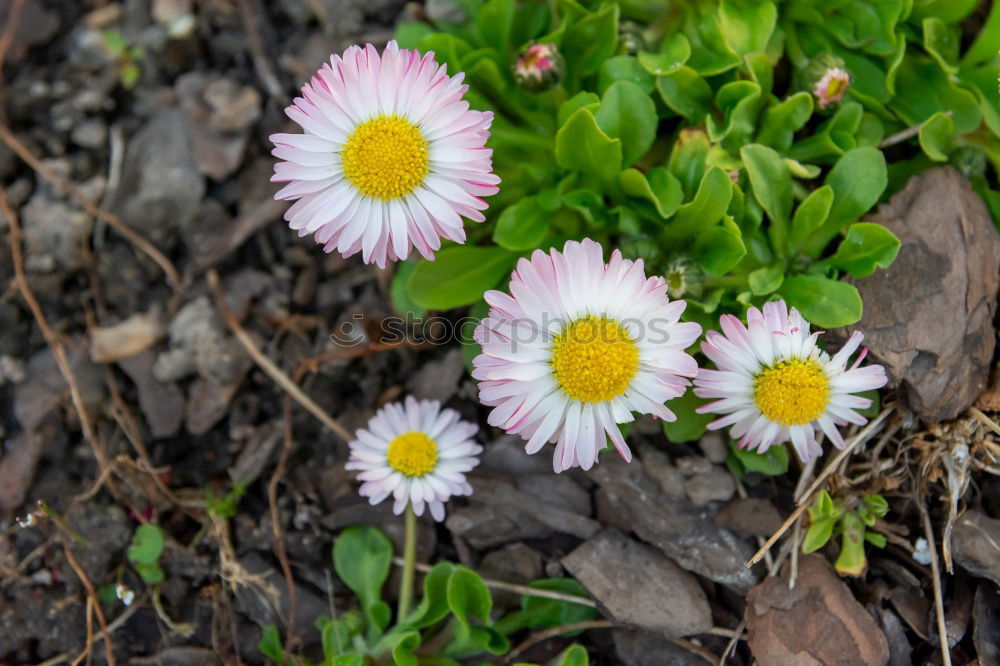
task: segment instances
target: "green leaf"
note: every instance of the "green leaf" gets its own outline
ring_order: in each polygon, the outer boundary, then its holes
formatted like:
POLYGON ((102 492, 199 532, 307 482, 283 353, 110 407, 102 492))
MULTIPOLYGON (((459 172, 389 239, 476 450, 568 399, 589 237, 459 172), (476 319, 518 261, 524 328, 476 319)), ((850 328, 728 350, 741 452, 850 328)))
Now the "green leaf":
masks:
POLYGON ((489 591, 479 575, 472 571, 464 568, 457 568, 448 579, 446 587, 446 595, 448 606, 460 623, 466 626, 470 625, 470 618, 485 623, 489 623, 489 616, 492 606, 492 599, 489 591))
POLYGON ((933 160, 942 162, 947 161, 954 136, 954 125, 949 113, 937 112, 926 121, 920 128, 918 135, 919 143, 924 153, 933 160))
POLYGON ((688 64, 703 76, 715 76, 739 66, 742 62, 740 55, 732 50, 723 36, 714 3, 701 2, 688 5, 690 9, 687 14, 688 23, 686 33, 691 44, 692 54, 688 64))
POLYGON ((947 23, 956 23, 962 21, 980 4, 980 0, 923 0, 916 3, 912 9, 911 20, 920 20, 926 17, 935 17, 947 23))
POLYGON ((749 177, 755 198, 771 219, 770 232, 773 246, 779 253, 783 252, 787 242, 788 230, 793 200, 791 175, 788 167, 780 155, 772 148, 758 144, 748 144, 741 149, 740 154, 749 177))
POLYGON ((685 197, 693 199, 699 185, 705 174, 707 157, 711 147, 706 132, 700 128, 694 127, 681 129, 674 143, 668 162, 668 169, 680 181, 685 197))
POLYGON ((599 127, 610 139, 621 139, 622 164, 631 165, 649 150, 655 138, 658 119, 654 102, 638 85, 629 81, 617 81, 610 86, 604 94, 601 104, 594 116, 599 127))
POLYGON ((788 449, 783 445, 775 445, 768 448, 764 454, 734 446, 730 447, 730 454, 739 464, 746 471, 772 476, 778 476, 787 472, 788 466, 788 449))
POLYGON ((756 269, 748 275, 748 283, 753 294, 758 296, 770 294, 779 289, 784 280, 785 271, 783 265, 778 263, 756 269))
POLYGON ((394 34, 394 38, 401 49, 418 49, 424 38, 434 32, 433 28, 429 24, 419 21, 404 21, 397 26, 394 34))
POLYGON ((691 47, 689 41, 683 33, 675 33, 664 41, 661 52, 657 54, 641 51, 638 55, 638 61, 647 72, 655 76, 666 76, 678 71, 687 61, 691 55, 691 47))
POLYGON ((154 585, 162 582, 165 578, 165 574, 157 562, 148 563, 142 562, 138 562, 133 565, 145 583, 149 585, 154 585))
POLYGON ((672 220, 664 230, 664 239, 668 241, 686 238, 715 225, 725 213, 732 197, 733 187, 728 175, 719 167, 713 167, 705 172, 696 195, 692 201, 680 207, 672 220))
POLYGON ((273 662, 280 665, 284 664, 288 661, 284 653, 279 631, 273 623, 264 628, 257 646, 259 651, 273 662))
POLYGON ((663 421, 662 426, 667 439, 675 443, 684 443, 698 440, 705 433, 708 424, 716 418, 712 413, 701 414, 697 413, 696 409, 710 402, 696 396, 692 390, 687 390, 682 396, 669 400, 664 404, 677 416, 676 420, 671 422, 663 421))
POLYGON ((806 248, 810 256, 817 256, 831 239, 839 232, 842 227, 856 220, 871 209, 879 200, 887 184, 887 171, 884 156, 878 149, 871 147, 859 147, 845 153, 830 171, 824 182, 833 189, 834 199, 827 219, 808 241, 806 248))
POLYGON ((900 241, 892 232, 882 225, 862 222, 851 225, 845 237, 841 242, 835 254, 828 259, 829 263, 857 278, 862 278, 872 274, 878 268, 887 268, 895 258, 900 248, 900 241))
POLYGON ((495 48, 499 53, 504 54, 508 53, 511 46, 510 39, 515 10, 514 0, 488 0, 478 11, 475 17, 476 28, 484 44, 495 48))
POLYGON ((733 50, 741 55, 756 51, 764 51, 776 25, 777 9, 773 2, 745 0, 723 0, 719 5, 719 27, 727 43, 733 50))
POLYGON ((691 252, 692 257, 699 266, 710 276, 721 276, 725 274, 739 263, 747 253, 739 228, 732 223, 712 227, 699 233, 691 252))
POLYGON ((509 275, 517 256, 501 248, 492 247, 452 246, 438 252, 434 262, 421 261, 414 271, 409 283, 409 294, 413 301, 426 309, 445 310, 473 303, 481 299, 484 292, 495 287, 505 277, 509 275))
POLYGON ((835 568, 840 575, 861 576, 867 568, 867 562, 864 551, 864 535, 865 531, 863 523, 857 515, 849 512, 844 514, 842 521, 842 528, 841 551, 835 563, 835 568))
MULTIPOLYGON (((541 629, 567 625, 594 619, 599 615, 593 606, 522 594, 520 601, 521 610, 508 614, 497 623, 497 630, 506 635, 525 629, 541 629)), ((583 600, 589 599, 587 592, 577 580, 566 578, 544 579, 532 581, 529 586, 537 589, 558 592, 569 595, 578 596, 583 600)))
POLYGON ((448 580, 458 567, 448 562, 440 562, 431 569, 424 578, 423 585, 424 594, 420 603, 404 621, 405 625, 421 628, 435 624, 444 618, 450 610, 448 603, 447 592, 448 580))
POLYGON ((452 75, 462 71, 462 59, 473 49, 468 43, 459 37, 445 33, 433 32, 424 37, 420 43, 420 52, 434 51, 436 62, 446 64, 448 73, 452 75))
POLYGON ((321 633, 321 639, 324 655, 339 655, 348 652, 353 646, 353 638, 363 630, 363 619, 359 611, 347 611, 335 620, 324 618, 322 622, 318 620, 316 624, 321 633))
POLYGON ((141 70, 139 66, 132 62, 128 62, 121 65, 119 73, 119 78, 123 87, 130 90, 133 89, 140 79, 141 74, 141 70))
POLYGON ((937 112, 951 112, 957 134, 964 134, 974 131, 982 121, 977 96, 965 88, 957 85, 954 79, 941 69, 937 62, 930 59, 912 56, 904 59, 897 71, 895 83, 896 94, 889 104, 890 109, 902 118, 907 125, 918 125, 937 112))
POLYGON ((356 595, 369 622, 368 633, 370 639, 374 639, 388 624, 390 612, 388 607, 381 599, 381 590, 389 574, 392 560, 392 545, 388 538, 379 530, 373 527, 349 527, 340 534, 335 541, 333 549, 333 561, 335 570, 338 576, 356 595))
POLYGON ((504 209, 498 219, 493 235, 493 241, 498 245, 506 249, 514 251, 532 250, 540 246, 549 231, 550 214, 545 211, 535 195, 518 200, 515 204, 504 209))
POLYGON ((423 317, 428 311, 414 302, 410 297, 408 287, 409 282, 418 263, 411 261, 404 261, 396 264, 396 271, 390 287, 390 296, 393 308, 399 314, 404 316, 409 313, 416 317, 423 317))
MULTIPOLYGON (((1000 49, 1000 3, 994 2, 991 6, 990 13, 985 23, 980 30, 972 45, 963 56, 961 64, 963 68, 979 64, 994 57, 1000 49)), ((950 3, 955 0, 945 0, 950 3)))
POLYGON ((836 523, 836 519, 832 517, 825 517, 818 520, 812 520, 806 534, 802 544, 802 553, 811 553, 823 547, 829 541, 836 523))
POLYGON ((562 127, 571 116, 578 110, 582 108, 587 108, 594 112, 600 104, 600 98, 596 93, 589 91, 582 91, 564 102, 560 105, 557 115, 558 126, 562 127))
POLYGON ((804 318, 815 326, 826 329, 840 327, 855 323, 860 320, 862 312, 862 302, 857 290, 854 286, 845 282, 815 276, 798 275, 786 277, 780 290, 788 304, 797 308, 804 318))
POLYGON ((762 97, 760 86, 756 82, 740 80, 727 83, 720 88, 715 97, 716 104, 723 113, 723 119, 721 125, 712 114, 706 118, 706 129, 711 140, 719 142, 731 136, 737 139, 751 136, 758 124, 757 119, 762 97))
POLYGON ((676 72, 656 78, 656 88, 664 102, 670 109, 694 123, 701 123, 707 114, 712 98, 712 90, 708 83, 693 68, 682 66, 676 72))
POLYGON ((794 134, 807 123, 813 112, 813 99, 811 94, 806 92, 799 92, 780 103, 769 107, 764 113, 761 128, 756 137, 757 143, 768 145, 779 151, 786 151, 792 145, 794 134))
POLYGON ((582 646, 578 644, 573 644, 562 653, 558 666, 589 666, 589 657, 586 649, 582 646))
POLYGON ((882 534, 866 530, 865 532, 864 539, 878 548, 884 548, 887 543, 887 538, 882 534))
POLYGON ((798 206, 794 214, 788 241, 788 256, 794 256, 800 247, 811 234, 822 226, 828 216, 833 203, 834 195, 833 188, 828 185, 824 185, 810 193, 798 206))
POLYGON ((647 200, 652 203, 659 215, 664 219, 668 218, 675 213, 681 204, 683 195, 680 183, 675 176, 663 167, 655 167, 645 174, 636 169, 629 168, 621 172, 619 176, 620 182, 626 194, 647 200))
MULTIPOLYGON (((654 78, 640 64, 636 57, 627 55, 620 55, 608 59, 602 63, 598 74, 598 90, 602 96, 610 86, 617 81, 629 81, 637 85, 646 93, 651 93, 655 86, 654 78)), ((590 94, 594 93, 580 93, 576 96, 590 94)))
POLYGON ((574 169, 595 174, 605 182, 616 180, 622 165, 622 142, 607 135, 599 126, 593 113, 586 109, 579 109, 571 115, 564 125, 557 132, 555 149, 557 164, 566 169, 574 169))
POLYGON ((950 74, 958 73, 959 33, 959 28, 946 25, 943 21, 935 17, 924 18, 922 25, 923 31, 923 44, 925 49, 937 62, 942 70, 950 74))
POLYGON ((392 654, 394 663, 398 666, 418 666, 420 660, 413 653, 421 644, 421 637, 419 632, 415 631, 408 631, 399 634, 395 639, 395 643, 392 647, 392 654))
POLYGON ((150 523, 144 523, 137 527, 126 555, 131 563, 138 565, 143 564, 155 564, 164 550, 165 543, 163 530, 158 526, 150 523))
POLYGON ((563 35, 561 50, 568 67, 577 78, 596 72, 604 61, 613 55, 617 47, 619 8, 617 3, 609 3, 597 11, 568 26, 563 35))

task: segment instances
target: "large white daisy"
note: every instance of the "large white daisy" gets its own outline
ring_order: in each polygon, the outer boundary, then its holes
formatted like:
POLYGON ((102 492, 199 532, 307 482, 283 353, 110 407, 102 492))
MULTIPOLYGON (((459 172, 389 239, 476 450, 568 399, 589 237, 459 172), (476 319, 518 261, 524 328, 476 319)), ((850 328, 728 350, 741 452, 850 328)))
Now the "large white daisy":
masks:
POLYGON ((276 134, 269 137, 276 147, 271 153, 282 161, 277 163, 272 181, 288 183, 276 195, 276 199, 297 199, 284 217, 300 235, 313 234, 328 252, 335 249, 346 257, 361 251, 364 262, 385 267, 387 260, 405 259, 413 246, 429 260, 440 247, 442 237, 461 243, 465 238, 462 216, 481 222, 487 204, 480 197, 496 194, 499 178, 492 173, 491 150, 485 148, 493 113, 469 110, 462 72, 450 78, 431 52, 422 57, 415 50, 399 49, 393 40, 380 57, 373 45, 349 47, 342 56, 333 55, 286 110, 287 115, 304 129, 304 134, 276 134))
POLYGON ((871 400, 853 394, 883 387, 888 380, 882 365, 859 366, 868 351, 864 349, 849 369, 847 364, 864 337, 856 331, 841 349, 832 357, 817 346, 819 332, 811 333, 809 325, 794 307, 789 311, 784 301, 766 303, 762 311, 752 307, 748 310, 746 327, 733 315, 723 315, 720 321, 722 332, 708 331, 701 350, 719 369, 700 369, 695 382, 695 395, 716 400, 697 410, 726 415, 708 425, 711 430, 732 426, 730 433, 740 446, 764 452, 773 445, 791 441, 803 463, 823 453, 814 435, 821 429, 838 449, 846 445, 837 427, 849 423, 863 425, 868 421, 855 410, 870 407, 871 400))
POLYGON ((668 299, 663 277, 646 277, 642 261, 625 260, 617 249, 605 264, 601 246, 590 240, 566 242, 563 251, 535 252, 530 259, 520 259, 509 285, 510 294, 492 290, 484 295, 491 308, 488 316, 478 324, 474 335, 483 352, 473 360, 482 403, 494 407, 487 421, 527 440, 526 452, 533 455, 548 441, 556 443, 552 465, 557 473, 574 466, 590 469, 609 438, 626 461, 632 457, 617 424, 633 421, 633 412, 650 413, 672 422, 676 417, 663 403, 682 394, 697 370, 695 360, 684 351, 701 333, 699 324, 678 322, 687 303, 668 299))
POLYGON ((409 503, 418 517, 428 507, 434 519, 440 521, 445 518, 444 503, 452 496, 471 495, 472 489, 464 475, 479 463, 477 456, 483 449, 472 439, 479 429, 475 424, 460 420, 460 415, 452 409, 442 409, 438 401, 418 401, 409 395, 403 403, 388 404, 378 411, 369 422, 367 428, 356 431, 357 439, 349 444, 351 452, 346 469, 360 471, 358 478, 362 483, 359 493, 375 505, 392 495, 394 499, 394 513, 399 515, 409 503))

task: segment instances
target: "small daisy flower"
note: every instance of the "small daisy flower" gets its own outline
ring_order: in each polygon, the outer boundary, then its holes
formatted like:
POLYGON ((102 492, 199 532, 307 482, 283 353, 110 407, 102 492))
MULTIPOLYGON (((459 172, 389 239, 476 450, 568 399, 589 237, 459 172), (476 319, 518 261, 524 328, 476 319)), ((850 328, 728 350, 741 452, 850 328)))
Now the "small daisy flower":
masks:
POLYGON ((477 425, 460 420, 460 415, 452 409, 442 409, 438 401, 418 401, 409 395, 403 403, 391 403, 379 410, 369 422, 367 428, 356 431, 357 439, 349 444, 351 454, 345 469, 360 470, 360 495, 368 498, 372 505, 380 503, 391 495, 394 499, 394 513, 399 515, 410 502, 417 516, 422 515, 426 505, 435 520, 442 521, 445 515, 444 504, 451 496, 471 495, 472 489, 464 475, 480 463, 477 456, 483 449, 472 439, 478 430, 477 425))
POLYGON ((699 408, 698 412, 725 414, 707 427, 712 430, 732 426, 730 433, 743 447, 764 452, 773 445, 791 441, 801 460, 805 463, 823 453, 814 435, 820 430, 840 449, 846 445, 837 427, 849 423, 864 425, 868 420, 855 411, 870 407, 871 401, 853 394, 883 387, 888 380, 881 364, 858 367, 868 352, 865 348, 848 369, 848 361, 860 345, 863 335, 857 331, 833 357, 817 347, 818 332, 810 333, 809 325, 794 308, 789 311, 784 301, 766 303, 762 311, 752 307, 748 311, 746 327, 733 315, 723 315, 720 321, 722 332, 709 331, 701 347, 705 355, 715 363, 717 370, 700 369, 695 382, 695 395, 716 400, 699 408))
POLYGON ((697 370, 695 360, 683 351, 702 333, 699 324, 678 322, 686 303, 667 299, 667 282, 661 277, 646 277, 642 261, 625 260, 617 249, 605 264, 601 244, 588 240, 567 242, 562 252, 554 249, 547 254, 536 250, 530 260, 521 258, 509 284, 510 294, 492 290, 484 295, 491 309, 473 333, 483 352, 473 360, 473 377, 479 380, 480 402, 493 408, 487 421, 527 440, 526 453, 536 454, 546 442, 554 442, 553 467, 557 473, 575 466, 590 469, 609 438, 623 458, 630 462, 631 455, 617 424, 633 421, 633 412, 648 413, 672 422, 676 417, 663 403, 682 394, 697 370))
POLYGON ((846 70, 840 67, 831 67, 825 71, 813 90, 813 94, 817 99, 820 109, 824 109, 841 101, 845 94, 851 81, 851 76, 846 70))
POLYGON ((480 197, 496 194, 499 178, 492 173, 491 150, 485 148, 493 113, 470 110, 462 73, 449 77, 430 51, 422 58, 416 50, 399 49, 393 40, 380 56, 372 45, 349 47, 342 56, 332 56, 286 110, 287 115, 304 129, 304 134, 276 134, 269 137, 276 147, 271 153, 279 159, 272 181, 288 183, 274 197, 280 200, 297 200, 283 216, 301 237, 311 233, 327 252, 336 250, 346 257, 361 251, 363 261, 385 267, 387 261, 405 259, 413 246, 427 259, 432 259, 443 237, 460 243, 465 239, 462 216, 480 222, 487 204, 480 197))

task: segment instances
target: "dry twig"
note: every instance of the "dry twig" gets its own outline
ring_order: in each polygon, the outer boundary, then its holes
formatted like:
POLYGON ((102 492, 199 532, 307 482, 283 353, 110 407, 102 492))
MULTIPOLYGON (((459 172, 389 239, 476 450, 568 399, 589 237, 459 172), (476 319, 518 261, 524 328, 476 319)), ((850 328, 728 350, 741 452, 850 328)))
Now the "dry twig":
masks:
POLYGON ((540 631, 532 634, 514 648, 505 656, 504 663, 513 663, 516 657, 537 643, 547 640, 565 633, 590 629, 610 629, 615 626, 613 622, 606 620, 593 620, 563 625, 540 631))
POLYGON ((92 605, 102 632, 107 663, 111 666, 115 666, 116 661, 113 655, 110 632, 102 609, 95 590, 91 581, 77 560, 70 547, 64 541, 63 550, 67 560, 84 586, 88 597, 87 606, 87 612, 89 617, 92 605))
POLYGON ((951 666, 951 658, 948 643, 948 637, 944 611, 941 583, 941 573, 937 555, 935 538, 927 507, 922 495, 917 498, 916 503, 921 515, 923 527, 928 544, 932 576, 932 584, 935 612, 943 665, 951 666))

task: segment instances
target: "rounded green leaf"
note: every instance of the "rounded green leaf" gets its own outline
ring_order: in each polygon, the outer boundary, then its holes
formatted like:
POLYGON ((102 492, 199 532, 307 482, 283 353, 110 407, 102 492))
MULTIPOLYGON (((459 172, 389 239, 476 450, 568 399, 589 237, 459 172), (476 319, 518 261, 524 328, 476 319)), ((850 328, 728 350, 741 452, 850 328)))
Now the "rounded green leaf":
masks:
POLYGON ((493 233, 493 241, 502 247, 514 251, 531 250, 539 246, 549 231, 550 214, 543 209, 537 197, 527 197, 508 207, 501 213, 493 233))
POLYGON ((516 260, 516 255, 502 248, 490 247, 452 246, 439 251, 434 261, 422 261, 417 265, 409 282, 409 294, 413 301, 426 309, 445 310, 474 303, 481 299, 484 292, 494 287, 509 274, 516 260))
POLYGON ((459 568, 452 573, 447 582, 446 593, 448 606, 457 619, 465 626, 470 625, 470 618, 485 623, 489 623, 489 616, 492 606, 492 599, 488 589, 480 576, 473 571, 463 568, 459 568))
POLYGON ((692 68, 684 66, 673 73, 656 78, 656 88, 664 102, 670 109, 694 123, 701 123, 707 114, 712 97, 712 90, 708 83, 692 68))
POLYGON ((933 160, 943 162, 948 160, 949 153, 954 135, 954 126, 950 113, 942 112, 937 112, 921 125, 918 135, 919 144, 926 155, 933 160))
POLYGON ((774 248, 782 251, 786 245, 789 222, 793 200, 791 173, 783 158, 772 148, 758 144, 748 144, 741 149, 740 154, 749 177, 754 196, 771 220, 770 232, 774 248))
POLYGON ((622 164, 630 165, 649 150, 655 138, 658 120, 654 102, 644 90, 633 82, 624 80, 613 83, 604 94, 600 106, 595 114, 596 123, 611 139, 621 139, 622 164))
POLYGON ((652 93, 655 84, 654 77, 641 65, 636 57, 627 55, 620 55, 608 59, 601 65, 598 76, 598 90, 602 95, 616 81, 629 81, 636 84, 646 93, 652 93))
POLYGON ((335 570, 338 576, 355 594, 361 602, 363 608, 368 609, 381 600, 381 589, 389 575, 392 559, 392 545, 387 536, 376 528, 356 526, 345 529, 336 539, 333 548, 333 561, 335 570))
POLYGON ((834 199, 827 219, 819 230, 811 238, 807 247, 808 253, 815 257, 839 231, 843 226, 856 220, 871 209, 878 201, 886 187, 888 180, 885 159, 881 151, 872 147, 860 147, 849 151, 842 156, 827 175, 825 183, 833 189, 834 199))
POLYGON ((673 174, 663 167, 655 167, 645 174, 636 169, 625 169, 619 176, 622 187, 628 195, 644 199, 652 203, 659 215, 664 219, 668 218, 675 213, 681 204, 683 194, 681 184, 673 174))
POLYGON ((727 44, 737 53, 744 54, 756 51, 764 51, 774 30, 777 18, 777 9, 774 3, 748 0, 722 0, 719 6, 719 26, 727 44))
POLYGON ((748 276, 748 283, 753 294, 758 296, 770 294, 780 288, 784 280, 784 267, 781 263, 759 268, 751 272, 748 276))
POLYGON ((802 553, 811 553, 823 547, 829 541, 836 523, 836 519, 831 517, 825 517, 811 522, 802 544, 802 553))
POLYGON ((568 648, 563 653, 559 662, 559 666, 589 666, 589 657, 587 651, 582 645, 574 644, 568 648))
POLYGON ((841 242, 836 252, 828 261, 832 265, 847 272, 854 277, 862 278, 872 274, 878 268, 887 268, 898 254, 900 247, 900 240, 888 229, 882 225, 862 222, 851 225, 847 234, 841 242))
POLYGON ((690 202, 681 206, 664 231, 664 240, 672 240, 684 238, 694 235, 716 224, 726 212, 733 194, 732 182, 726 172, 717 167, 713 167, 705 172, 694 199, 690 202))
POLYGON ((595 174, 605 182, 613 182, 621 170, 622 162, 622 141, 609 137, 599 126, 593 113, 584 107, 572 114, 556 133, 556 160, 560 167, 595 174))
POLYGON ((788 255, 794 255, 798 249, 812 233, 821 227, 826 220, 833 202, 834 194, 833 189, 827 184, 810 193, 797 207, 794 214, 788 241, 788 255))
POLYGON ((845 282, 815 276, 798 275, 786 277, 780 291, 789 305, 797 308, 804 318, 815 326, 823 328, 835 328, 850 325, 860 320, 862 312, 862 302, 857 289, 852 285, 845 282))
POLYGON ((675 33, 665 40, 661 52, 656 54, 643 51, 638 54, 638 61, 645 70, 655 76, 663 76, 671 74, 680 69, 691 56, 691 47, 689 41, 683 33, 675 33))
POLYGON ((714 414, 700 414, 696 412, 696 408, 706 405, 708 401, 698 397, 689 389, 681 396, 670 400, 665 403, 667 408, 671 410, 677 417, 674 421, 662 421, 663 429, 666 436, 672 443, 683 443, 697 440, 706 432, 708 423, 715 419, 714 414))
POLYGON ((747 252, 741 233, 735 224, 722 224, 700 232, 691 251, 692 258, 709 276, 722 276, 738 264, 743 258, 747 252))
POLYGON ((137 528, 133 536, 131 544, 128 549, 127 556, 130 562, 137 565, 148 565, 155 564, 161 555, 165 545, 163 530, 159 526, 149 523, 144 523, 137 528))

